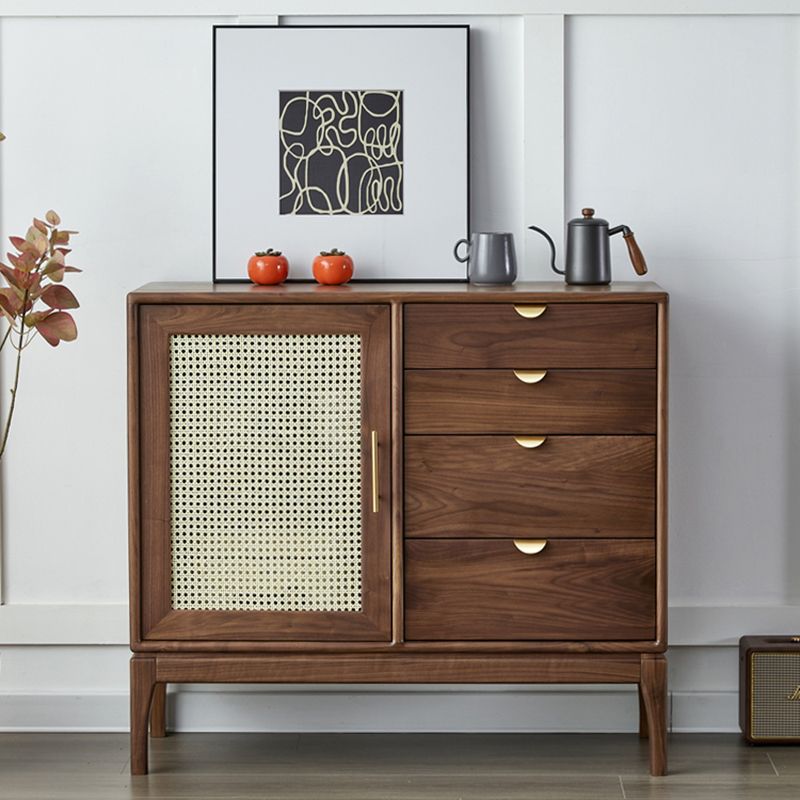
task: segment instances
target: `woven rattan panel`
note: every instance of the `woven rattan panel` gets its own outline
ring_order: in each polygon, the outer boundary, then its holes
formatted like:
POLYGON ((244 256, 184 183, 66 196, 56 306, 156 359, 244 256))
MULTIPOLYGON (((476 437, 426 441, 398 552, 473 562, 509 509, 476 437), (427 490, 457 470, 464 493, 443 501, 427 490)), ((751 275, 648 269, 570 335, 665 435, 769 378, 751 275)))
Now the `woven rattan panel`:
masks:
POLYGON ((786 738, 793 737, 800 738, 800 653, 770 652, 756 652, 751 654, 752 661, 751 666, 752 685, 751 690, 751 735, 755 738, 786 738))
POLYGON ((361 611, 361 343, 359 335, 174 335, 170 337, 172 608, 186 610, 361 611))

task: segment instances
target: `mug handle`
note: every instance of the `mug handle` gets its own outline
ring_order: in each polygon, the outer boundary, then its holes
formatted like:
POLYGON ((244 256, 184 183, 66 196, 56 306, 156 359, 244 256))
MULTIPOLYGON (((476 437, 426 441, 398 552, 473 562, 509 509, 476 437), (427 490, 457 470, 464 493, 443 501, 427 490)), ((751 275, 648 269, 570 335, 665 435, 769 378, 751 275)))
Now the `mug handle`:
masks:
POLYGON ((456 242, 454 247, 453 252, 455 258, 458 262, 463 263, 467 262, 469 259, 469 248, 470 244, 468 239, 461 239, 456 242), (466 256, 462 257, 458 254, 458 249, 461 244, 465 244, 467 247, 467 252, 466 256))

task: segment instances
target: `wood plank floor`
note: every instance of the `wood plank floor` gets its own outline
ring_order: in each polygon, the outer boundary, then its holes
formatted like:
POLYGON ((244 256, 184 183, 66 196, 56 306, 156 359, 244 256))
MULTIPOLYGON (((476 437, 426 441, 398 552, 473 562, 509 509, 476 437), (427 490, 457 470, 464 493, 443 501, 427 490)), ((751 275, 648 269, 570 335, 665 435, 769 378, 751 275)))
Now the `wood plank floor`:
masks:
POLYGON ((670 740, 670 776, 655 779, 648 776, 646 746, 635 735, 453 734, 177 734, 151 742, 151 775, 133 778, 128 775, 128 736, 121 734, 8 734, 0 734, 0 799, 5 800, 119 800, 123 798, 147 798, 151 800, 301 800, 531 800, 637 800, 641 798, 687 800, 797 800, 800 796, 800 748, 783 747, 757 748, 747 746, 735 735, 673 735, 670 740))

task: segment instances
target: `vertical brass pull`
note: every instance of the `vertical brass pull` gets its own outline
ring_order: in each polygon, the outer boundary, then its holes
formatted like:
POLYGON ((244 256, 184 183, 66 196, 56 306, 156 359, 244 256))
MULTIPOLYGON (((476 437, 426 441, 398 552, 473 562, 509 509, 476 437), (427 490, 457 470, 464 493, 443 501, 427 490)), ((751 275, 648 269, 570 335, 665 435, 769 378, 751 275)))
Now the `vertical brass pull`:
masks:
POLYGON ((372 513, 378 513, 380 504, 379 487, 379 473, 378 450, 378 432, 372 429, 371 434, 371 469, 372 491, 372 513))

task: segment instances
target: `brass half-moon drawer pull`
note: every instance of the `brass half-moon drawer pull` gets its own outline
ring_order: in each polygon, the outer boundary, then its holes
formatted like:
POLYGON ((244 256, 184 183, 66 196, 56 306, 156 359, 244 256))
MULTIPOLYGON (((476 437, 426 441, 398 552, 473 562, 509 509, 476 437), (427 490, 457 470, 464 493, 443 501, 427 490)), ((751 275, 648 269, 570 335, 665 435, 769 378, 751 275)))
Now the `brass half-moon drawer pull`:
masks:
POLYGON ((514 539, 514 546, 522 553, 528 555, 532 555, 537 554, 543 551, 547 544, 547 540, 514 539))
POLYGON ((545 436, 514 436, 514 439, 518 445, 528 449, 536 448, 542 445, 545 441, 547 437, 545 436))
POLYGON ((529 384, 534 384, 539 382, 547 375, 547 370, 513 370, 515 376, 524 383, 529 384))
POLYGON ((521 316, 527 319, 534 319, 539 317, 546 311, 547 307, 546 305, 514 305, 514 311, 521 316))

